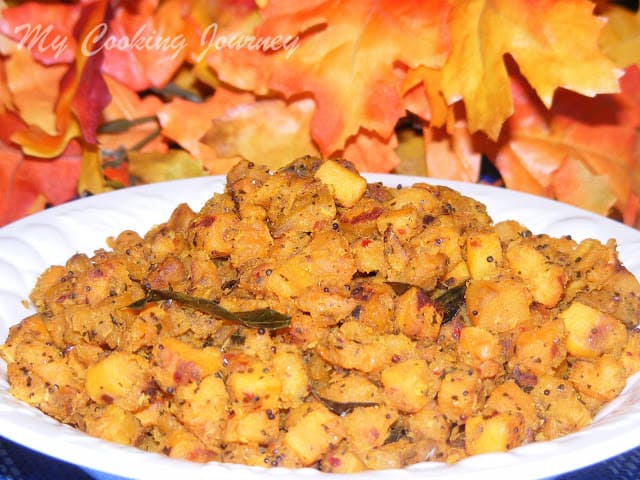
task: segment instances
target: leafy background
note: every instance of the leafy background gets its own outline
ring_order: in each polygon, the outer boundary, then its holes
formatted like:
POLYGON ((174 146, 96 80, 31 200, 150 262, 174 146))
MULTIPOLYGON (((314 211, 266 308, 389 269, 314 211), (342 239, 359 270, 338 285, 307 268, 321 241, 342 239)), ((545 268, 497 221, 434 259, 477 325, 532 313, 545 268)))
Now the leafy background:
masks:
POLYGON ((640 17, 637 2, 573 0, 439 0, 417 1, 373 0, 255 0, 112 0, 0 2, 0 225, 71 199, 137 184, 225 172, 241 158, 276 168, 303 154, 349 158, 361 171, 405 173, 476 182, 489 170, 505 187, 558 199, 640 228, 640 17), (238 42, 250 36, 263 41, 291 38, 291 42, 240 46, 238 42), (157 42, 130 48, 122 42, 139 34, 157 42), (41 27, 41 37, 27 36, 25 25, 41 27), (92 35, 106 27, 101 40, 92 35))

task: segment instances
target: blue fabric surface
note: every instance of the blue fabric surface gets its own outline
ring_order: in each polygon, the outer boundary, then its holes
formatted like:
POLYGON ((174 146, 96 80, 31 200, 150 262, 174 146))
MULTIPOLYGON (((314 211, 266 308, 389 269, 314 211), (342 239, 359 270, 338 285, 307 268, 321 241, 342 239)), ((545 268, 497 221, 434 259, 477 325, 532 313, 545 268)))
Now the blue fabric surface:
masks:
MULTIPOLYGON (((84 480, 116 480, 118 477, 81 469, 77 467, 34 452, 8 440, 0 437, 0 480, 51 480, 55 479, 84 480)), ((604 462, 573 472, 558 476, 553 480, 640 480, 640 447, 604 462)))

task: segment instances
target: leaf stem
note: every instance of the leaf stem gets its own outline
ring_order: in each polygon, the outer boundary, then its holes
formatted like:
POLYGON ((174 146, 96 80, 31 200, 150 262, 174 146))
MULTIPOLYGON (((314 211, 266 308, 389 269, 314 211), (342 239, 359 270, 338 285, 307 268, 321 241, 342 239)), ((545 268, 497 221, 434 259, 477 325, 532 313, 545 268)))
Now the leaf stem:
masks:
POLYGON ((108 134, 121 133, 126 131, 133 127, 138 125, 155 121, 157 123, 157 116, 153 115, 131 119, 121 118, 106 122, 99 126, 97 132, 100 134, 108 134))

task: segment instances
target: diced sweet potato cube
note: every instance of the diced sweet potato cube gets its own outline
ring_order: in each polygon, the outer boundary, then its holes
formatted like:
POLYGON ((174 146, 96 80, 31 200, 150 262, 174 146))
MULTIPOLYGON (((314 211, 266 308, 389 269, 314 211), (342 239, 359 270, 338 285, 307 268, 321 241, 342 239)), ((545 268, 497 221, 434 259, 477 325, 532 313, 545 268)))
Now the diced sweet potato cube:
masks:
POLYGON ((228 421, 224 436, 224 443, 232 442, 247 443, 267 444, 274 438, 278 436, 279 432, 279 416, 271 410, 262 408, 256 409, 248 408, 234 403, 233 412, 228 421))
POLYGON ((369 407, 359 407, 343 417, 343 422, 346 435, 355 453, 362 455, 375 447, 382 445, 388 437, 391 427, 398 417, 397 410, 384 405, 369 407))
POLYGON ((532 396, 527 393, 522 389, 513 381, 508 381, 494 388, 487 400, 483 411, 483 415, 490 416, 497 412, 513 414, 517 413, 522 415, 523 420, 529 436, 539 427, 540 423, 537 412, 535 402, 532 396))
POLYGON ((501 243, 498 235, 494 232, 477 232, 469 235, 466 242, 467 256, 467 265, 472 279, 489 279, 493 277, 497 274, 503 256, 501 243))
POLYGON ((306 367, 304 361, 300 352, 293 350, 288 351, 282 348, 277 351, 272 360, 274 370, 281 383, 280 400, 284 408, 290 408, 301 403, 308 394, 308 389, 310 381, 308 377, 306 367))
POLYGON ((447 373, 442 380, 437 397, 437 402, 438 406, 445 416, 452 421, 456 422, 460 422, 476 413, 481 404, 481 380, 471 367, 462 368, 458 367, 447 373))
POLYGON ((564 294, 564 289, 567 277, 563 269, 560 265, 548 262, 544 255, 532 245, 525 244, 522 242, 513 242, 508 247, 506 253, 506 257, 511 268, 528 286, 533 296, 534 300, 550 308, 556 306, 564 294))
POLYGON ((329 449, 332 445, 336 445, 341 440, 342 436, 339 426, 340 424, 340 417, 332 413, 324 407, 318 406, 307 413, 298 420, 294 425, 290 427, 284 437, 284 443, 299 457, 302 464, 306 466, 312 464, 323 456, 329 449))
POLYGON ((537 382, 530 393, 534 399, 538 413, 542 421, 542 427, 536 435, 535 439, 539 441, 550 440, 575 431, 590 424, 592 420, 591 413, 580 399, 571 381, 549 375, 538 377, 537 382))
POLYGON ((516 367, 521 371, 531 373, 537 376, 551 374, 566 359, 565 336, 565 328, 562 320, 556 319, 545 323, 537 327, 528 329, 519 334, 516 340, 515 354, 510 361, 511 368, 516 367))
POLYGON ((625 385, 626 379, 624 367, 620 360, 608 354, 604 355, 594 360, 578 360, 571 366, 569 378, 573 383, 577 391, 596 400, 600 405, 613 399, 621 392, 625 385))
POLYGON ((640 330, 631 330, 628 335, 628 341, 621 355, 621 359, 626 371, 629 376, 640 371, 640 330))
POLYGON ((275 409, 279 407, 280 395, 282 388, 282 384, 276 372, 271 370, 264 364, 257 362, 245 371, 236 371, 231 373, 228 377, 226 383, 232 398, 237 402, 265 409, 275 409))
POLYGON ((492 378, 502 371, 503 355, 502 348, 499 343, 498 337, 487 330, 480 327, 469 326, 461 328, 457 349, 458 355, 465 363, 473 366, 482 378, 492 378))
POLYGON ((162 337, 154 349, 155 364, 153 368, 154 378, 163 389, 175 388, 179 385, 185 385, 193 381, 198 381, 222 368, 222 357, 218 348, 212 347, 199 348, 172 337, 162 337))
POLYGON ((434 301, 421 289, 412 287, 400 296, 396 304, 395 317, 395 322, 399 330, 404 334, 412 338, 428 339, 434 342, 438 337, 442 319, 441 315, 436 308, 434 301))
POLYGON ((328 186, 337 203, 345 207, 352 207, 362 196, 366 190, 367 186, 366 180, 356 172, 345 167, 333 160, 326 160, 318 169, 315 174, 315 177, 328 186))
POLYGON ((383 234, 387 228, 391 227, 401 240, 405 241, 411 238, 420 230, 422 226, 418 211, 410 205, 396 210, 387 210, 377 218, 378 231, 383 234))
POLYGON ((219 446, 228 414, 227 409, 229 397, 223 380, 214 375, 209 375, 198 383, 194 382, 178 386, 175 392, 175 396, 178 401, 176 414, 177 418, 209 448, 214 448, 219 446))
POLYGON ((97 403, 104 405, 115 404, 129 411, 136 411, 148 406, 150 396, 146 393, 149 389, 150 377, 147 363, 138 355, 122 352, 114 352, 87 369, 85 383, 86 389, 90 398, 97 403))
POLYGON ((604 353, 619 352, 623 349, 627 341, 627 330, 623 323, 613 317, 575 300, 571 305, 561 312, 559 316, 564 323, 567 333, 565 344, 569 354, 577 357, 588 358, 595 358, 604 353))
POLYGON ((88 416, 86 420, 86 431, 91 435, 110 441, 126 445, 130 445, 135 444, 137 440, 144 432, 141 424, 132 413, 114 404, 110 404, 103 409, 97 411, 95 415, 88 416))
POLYGON ((239 219, 234 213, 212 213, 199 216, 190 224, 188 241, 195 247, 201 249, 213 257, 225 257, 232 253, 233 249, 233 241, 235 234, 235 227, 239 219))
POLYGON ((492 332, 501 333, 512 329, 519 324, 527 322, 531 316, 529 308, 532 300, 531 295, 524 284, 517 280, 505 278, 498 280, 473 280, 469 282, 466 291, 467 309, 470 320, 473 325, 485 328, 492 332))
POLYGON ((413 413, 418 411, 434 398, 438 391, 440 384, 440 379, 433 374, 424 360, 407 360, 390 366, 381 372, 381 380, 384 387, 385 395, 391 405, 401 411, 406 412, 413 413))
POLYGON ((465 449, 469 455, 485 453, 506 451, 515 447, 523 443, 525 430, 522 416, 517 413, 500 413, 486 418, 480 415, 475 415, 467 420, 465 428, 465 449))

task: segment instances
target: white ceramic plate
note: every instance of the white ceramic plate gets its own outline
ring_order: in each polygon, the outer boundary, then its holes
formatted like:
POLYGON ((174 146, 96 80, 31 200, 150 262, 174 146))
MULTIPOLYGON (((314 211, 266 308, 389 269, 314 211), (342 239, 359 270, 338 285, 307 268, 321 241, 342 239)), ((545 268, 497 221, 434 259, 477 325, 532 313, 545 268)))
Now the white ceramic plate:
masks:
MULTIPOLYGON (((136 187, 75 201, 37 214, 0 229, 0 341, 4 341, 10 326, 18 322, 29 313, 23 304, 40 273, 50 264, 62 264, 75 252, 92 253, 94 249, 105 247, 105 238, 130 228, 144 234, 152 225, 165 221, 177 203, 186 202, 196 210, 214 193, 224 190, 224 177, 202 177, 191 179, 136 187)), ((138 478, 240 479, 327 479, 336 477, 310 469, 294 470, 253 468, 237 465, 212 463, 204 465, 175 460, 93 438, 61 424, 9 396, 5 364, 0 360, 0 434, 29 448, 84 467, 115 475, 138 478)), ((547 477, 580 468, 614 456, 640 444, 640 374, 631 378, 622 394, 604 409, 589 428, 554 441, 526 445, 506 453, 475 456, 453 465, 422 463, 391 473, 394 480, 436 478, 441 479, 516 478, 523 480, 547 477)), ((640 232, 599 216, 549 200, 494 187, 410 177, 383 175, 367 175, 368 181, 380 181, 392 186, 423 181, 447 185, 486 204, 493 220, 516 219, 536 233, 548 233, 555 236, 570 234, 576 239, 595 238, 605 241, 616 237, 622 262, 636 275, 640 277, 640 232)), ((391 472, 379 471, 340 476, 341 479, 390 479, 391 472)))

